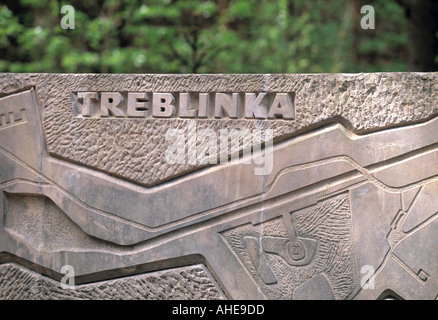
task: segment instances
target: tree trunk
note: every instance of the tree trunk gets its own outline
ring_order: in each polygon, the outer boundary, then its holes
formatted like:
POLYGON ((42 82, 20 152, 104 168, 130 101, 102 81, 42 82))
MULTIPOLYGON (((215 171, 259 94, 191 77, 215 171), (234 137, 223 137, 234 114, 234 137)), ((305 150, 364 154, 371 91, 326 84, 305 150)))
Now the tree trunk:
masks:
POLYGON ((435 59, 438 55, 438 39, 437 35, 438 31, 438 1, 434 0, 397 0, 397 2, 403 6, 408 20, 408 36, 409 44, 408 51, 409 55, 408 62, 408 67, 409 71, 419 71, 423 72, 432 71, 438 71, 438 64, 435 59))

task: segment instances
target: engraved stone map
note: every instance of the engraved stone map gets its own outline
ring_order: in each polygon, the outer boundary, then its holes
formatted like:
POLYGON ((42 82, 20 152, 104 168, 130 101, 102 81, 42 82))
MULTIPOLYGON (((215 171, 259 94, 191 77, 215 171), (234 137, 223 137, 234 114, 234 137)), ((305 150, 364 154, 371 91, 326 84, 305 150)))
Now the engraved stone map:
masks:
POLYGON ((232 75, 66 74, 0 74, 0 299, 273 299, 277 300, 412 299, 438 300, 438 73, 376 73, 372 74, 249 74, 232 75))

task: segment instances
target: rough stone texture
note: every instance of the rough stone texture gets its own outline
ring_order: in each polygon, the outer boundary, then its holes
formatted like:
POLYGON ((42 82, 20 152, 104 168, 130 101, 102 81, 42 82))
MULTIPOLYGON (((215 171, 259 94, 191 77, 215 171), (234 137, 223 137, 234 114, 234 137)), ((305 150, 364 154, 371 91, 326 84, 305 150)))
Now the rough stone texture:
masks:
POLYGON ((248 75, 88 75, 39 74, 29 75, 1 74, 0 95, 35 87, 38 99, 42 108, 43 121, 49 153, 144 185, 154 185, 198 168, 192 165, 168 165, 164 158, 165 134, 169 127, 187 129, 187 119, 156 119, 152 120, 138 119, 97 119, 91 120, 72 117, 71 92, 79 91, 188 92, 256 92, 265 91, 296 92, 296 110, 297 116, 295 121, 221 120, 198 120, 198 128, 211 128, 218 132, 222 128, 272 128, 277 141, 322 125, 340 121, 354 132, 367 132, 379 129, 427 119, 437 113, 438 86, 436 73, 384 73, 380 74, 248 75))
MULTIPOLYGON (((389 297, 407 299, 436 299, 438 295, 438 219, 438 73, 383 73, 379 74, 251 75, 124 75, 0 74, 0 263, 0 296, 18 299, 39 298, 143 298, 318 299, 377 299, 389 297), (168 129, 188 128, 192 120, 176 118, 158 119, 81 117, 74 109, 73 93, 82 91, 159 92, 188 92, 285 93, 294 95, 295 119, 195 119, 196 130, 210 128, 217 134, 221 128, 248 129, 274 129, 275 142, 272 151, 272 171, 264 175, 255 175, 256 160, 269 153, 266 149, 248 165, 243 158, 205 168, 195 165, 166 163, 164 154, 169 146, 164 136, 168 129), (54 279, 64 265, 72 265, 80 285, 75 293, 65 292, 54 279), (12 277, 24 280, 13 285, 12 277), (37 272, 52 275, 48 279, 37 272), (25 269, 30 264, 35 272, 25 269)), ((205 147, 201 145, 188 145, 191 149, 205 147)))
POLYGON ((10 263, 0 265, 0 300, 63 300, 67 299, 94 300, 187 300, 199 300, 224 299, 223 294, 211 278, 203 265, 178 268, 156 272, 87 284, 77 285, 73 288, 62 289, 60 282, 56 281, 15 264, 10 263))
POLYGON ((74 250, 78 248, 85 250, 117 251, 118 246, 90 236, 84 232, 70 219, 48 198, 10 194, 6 198, 7 206, 7 213, 4 225, 5 229, 19 237, 34 247, 41 251, 48 252, 56 252, 68 250, 74 250))

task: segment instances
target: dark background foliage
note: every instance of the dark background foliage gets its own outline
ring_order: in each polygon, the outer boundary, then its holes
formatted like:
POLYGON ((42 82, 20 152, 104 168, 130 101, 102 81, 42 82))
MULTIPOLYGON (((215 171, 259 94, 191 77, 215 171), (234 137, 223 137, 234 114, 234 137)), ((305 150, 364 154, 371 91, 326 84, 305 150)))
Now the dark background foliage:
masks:
POLYGON ((0 72, 81 72, 126 73, 283 73, 409 71, 437 71, 438 51, 438 1, 434 0, 258 0, 219 0, 215 1, 161 0, 138 1, 134 0, 83 1, 77 0, 62 1, 50 0, 5 0, 0 5, 0 72), (364 15, 360 13, 360 8, 367 3, 375 8, 375 29, 364 30, 360 26, 360 21, 364 15), (60 12, 62 5, 72 5, 75 10, 75 29, 62 29, 59 24, 63 16, 60 12))

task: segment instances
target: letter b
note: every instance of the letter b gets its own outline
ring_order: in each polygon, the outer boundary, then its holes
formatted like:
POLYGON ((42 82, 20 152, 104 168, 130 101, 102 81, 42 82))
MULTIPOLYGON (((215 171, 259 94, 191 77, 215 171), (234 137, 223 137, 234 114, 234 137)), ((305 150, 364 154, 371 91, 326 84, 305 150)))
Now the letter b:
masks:
POLYGON ((172 116, 176 107, 173 104, 175 100, 174 96, 172 94, 168 93, 153 93, 152 109, 152 113, 154 117, 159 117, 168 118, 172 116))

